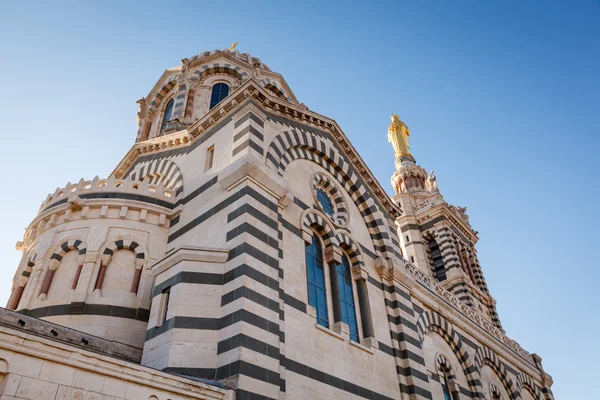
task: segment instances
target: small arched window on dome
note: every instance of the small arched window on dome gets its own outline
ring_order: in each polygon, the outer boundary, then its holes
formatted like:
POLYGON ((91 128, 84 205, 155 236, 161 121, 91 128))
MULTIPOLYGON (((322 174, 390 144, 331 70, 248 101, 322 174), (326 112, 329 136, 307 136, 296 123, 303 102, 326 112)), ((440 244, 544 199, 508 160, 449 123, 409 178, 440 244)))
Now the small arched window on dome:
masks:
POLYGON ((223 83, 216 83, 212 88, 210 105, 210 109, 214 108, 217 104, 221 102, 224 98, 228 96, 229 92, 229 87, 227 84, 223 83))
POLYGON ((165 108, 161 125, 161 131, 163 131, 167 126, 167 122, 171 119, 173 111, 174 103, 174 99, 170 99, 167 103, 165 107, 165 108))

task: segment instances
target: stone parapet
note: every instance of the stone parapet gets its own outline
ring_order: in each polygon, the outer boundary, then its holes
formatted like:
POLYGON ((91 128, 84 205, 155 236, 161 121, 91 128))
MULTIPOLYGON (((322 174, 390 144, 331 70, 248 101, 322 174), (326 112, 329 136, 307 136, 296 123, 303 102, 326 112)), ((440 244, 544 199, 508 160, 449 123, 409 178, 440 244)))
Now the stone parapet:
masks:
POLYGON ((118 342, 101 338, 60 325, 36 318, 24 315, 20 313, 2 308, 0 308, 0 325, 1 325, 25 331, 30 334, 42 336, 71 345, 125 360, 136 363, 140 362, 142 355, 141 349, 118 342))
POLYGON ((94 198, 109 198, 108 194, 116 198, 130 200, 135 200, 142 199, 167 208, 173 208, 176 198, 176 194, 174 190, 165 188, 161 185, 138 181, 134 181, 126 179, 108 178, 102 179, 97 176, 91 181, 82 179, 76 184, 68 183, 65 187, 56 189, 53 193, 49 195, 40 207, 39 213, 58 204, 68 203, 74 208, 80 208, 81 199, 94 198))

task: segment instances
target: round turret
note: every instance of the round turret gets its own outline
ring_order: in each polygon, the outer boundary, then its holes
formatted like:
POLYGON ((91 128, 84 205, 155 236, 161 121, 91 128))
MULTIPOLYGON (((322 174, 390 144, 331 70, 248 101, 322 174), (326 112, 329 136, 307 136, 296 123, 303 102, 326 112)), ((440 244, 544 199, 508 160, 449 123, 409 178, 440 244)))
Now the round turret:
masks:
POLYGON ((19 243, 24 255, 13 281, 13 289, 7 308, 95 335, 142 348, 151 296, 152 274, 148 267, 165 253, 166 239, 170 219, 179 212, 177 206, 181 182, 172 175, 169 180, 156 178, 159 174, 141 176, 136 179, 103 179, 85 180, 56 189, 42 204, 36 217, 26 230, 24 241, 19 243))

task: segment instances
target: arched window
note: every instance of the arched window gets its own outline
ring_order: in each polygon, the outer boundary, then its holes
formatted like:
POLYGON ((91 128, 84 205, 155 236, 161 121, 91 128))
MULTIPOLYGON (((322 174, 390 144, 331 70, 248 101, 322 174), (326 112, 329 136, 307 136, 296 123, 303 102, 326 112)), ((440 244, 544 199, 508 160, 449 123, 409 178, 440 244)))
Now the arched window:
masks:
POLYGON ((325 281, 322 246, 320 240, 316 234, 313 234, 312 243, 306 246, 306 265, 307 273, 308 299, 309 305, 313 306, 316 310, 317 318, 317 323, 325 327, 329 326, 327 306, 327 299, 325 281))
POLYGON ((167 122, 171 119, 173 110, 174 103, 174 99, 170 99, 167 103, 164 112, 161 127, 161 131, 165 129, 167 125, 167 122))
POLYGON ((349 327, 350 339, 356 342, 359 341, 358 329, 352 283, 352 279, 349 262, 347 257, 343 254, 341 263, 336 267, 338 288, 342 315, 342 322, 346 323, 349 327))
POLYGON ((212 88, 211 98, 210 105, 210 109, 214 108, 217 104, 221 102, 224 98, 228 96, 229 92, 229 87, 227 84, 223 83, 216 83, 212 88))
POLYGON ((442 372, 440 378, 442 386, 442 390, 444 398, 444 400, 453 400, 449 387, 449 386, 447 374, 448 373, 442 372))

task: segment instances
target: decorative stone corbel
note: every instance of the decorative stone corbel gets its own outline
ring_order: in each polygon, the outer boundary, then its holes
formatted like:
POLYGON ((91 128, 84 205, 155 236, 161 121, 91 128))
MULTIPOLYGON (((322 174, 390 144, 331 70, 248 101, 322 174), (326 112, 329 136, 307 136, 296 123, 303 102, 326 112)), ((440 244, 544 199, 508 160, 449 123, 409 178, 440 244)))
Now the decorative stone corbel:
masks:
POLYGON ((294 199, 293 193, 290 191, 280 198, 278 203, 280 208, 283 209, 284 209, 290 204, 293 202, 293 197, 294 199))
MULTIPOLYGON (((342 261, 342 251, 336 246, 329 246, 331 247, 326 247, 324 251, 324 261, 328 263, 335 263, 336 265, 341 263, 342 261)), ((312 242, 312 237, 311 240, 312 242)))
POLYGON ((29 278, 22 275, 20 275, 17 280, 17 286, 25 286, 29 278))
POLYGON ((24 252, 26 250, 23 241, 17 241, 15 247, 16 250, 19 251, 24 252))
POLYGON ((251 153, 247 153, 235 161, 223 170, 218 181, 221 186, 227 190, 231 190, 237 183, 246 179, 250 178, 255 182, 267 189, 278 199, 280 199, 290 193, 290 189, 286 180, 270 170, 265 170, 262 165, 265 162, 251 153))
POLYGON ((385 259, 380 257, 375 260, 375 265, 376 269, 383 280, 393 281, 401 284, 408 287, 412 287, 415 283, 414 278, 406 273, 406 270, 402 264, 400 263, 404 262, 398 259, 385 259))
POLYGON ((355 281, 360 280, 367 280, 368 278, 368 273, 365 267, 353 267, 352 270, 352 277, 355 281))
POLYGON ((55 271, 58 267, 60 263, 60 261, 55 259, 51 259, 53 260, 50 260, 48 267, 49 270, 55 271))
POLYGON ((70 210, 75 211, 81 210, 83 208, 84 200, 81 199, 78 195, 74 194, 73 194, 68 197, 68 198, 67 202, 70 210))

